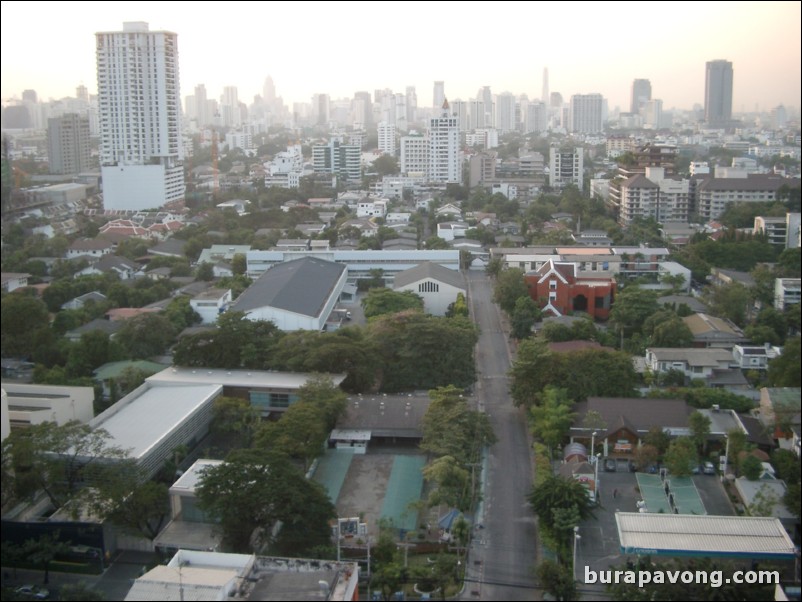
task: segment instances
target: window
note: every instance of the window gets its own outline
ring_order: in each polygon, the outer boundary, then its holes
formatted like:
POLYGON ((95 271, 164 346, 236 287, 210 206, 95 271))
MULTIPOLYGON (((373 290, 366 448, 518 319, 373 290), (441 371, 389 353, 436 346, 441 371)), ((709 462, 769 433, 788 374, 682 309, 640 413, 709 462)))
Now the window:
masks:
POLYGON ((419 284, 418 289, 418 293, 439 293, 439 284, 434 282, 427 281, 419 284))
POLYGON ((556 290, 557 288, 557 281, 555 280, 550 280, 549 285, 549 289, 552 290, 556 290))

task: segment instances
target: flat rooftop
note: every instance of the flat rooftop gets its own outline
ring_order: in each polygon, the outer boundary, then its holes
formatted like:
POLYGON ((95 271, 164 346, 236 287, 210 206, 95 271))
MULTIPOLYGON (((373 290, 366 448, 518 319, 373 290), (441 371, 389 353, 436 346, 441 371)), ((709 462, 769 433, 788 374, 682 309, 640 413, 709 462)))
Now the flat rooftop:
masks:
MULTIPOLYGON (((212 384, 226 386, 292 389, 296 389, 306 384, 312 375, 308 373, 297 373, 266 371, 230 370, 215 368, 192 368, 170 367, 146 379, 150 383, 162 385, 208 385, 212 384)), ((326 374, 336 386, 346 379, 346 374, 326 374)))

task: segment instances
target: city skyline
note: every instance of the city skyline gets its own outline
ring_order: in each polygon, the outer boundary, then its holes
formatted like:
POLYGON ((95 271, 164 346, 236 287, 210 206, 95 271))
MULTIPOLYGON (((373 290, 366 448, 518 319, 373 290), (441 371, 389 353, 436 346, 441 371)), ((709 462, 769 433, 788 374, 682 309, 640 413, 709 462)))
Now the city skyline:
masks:
POLYGON ((544 68, 549 68, 549 90, 561 93, 567 103, 574 94, 602 93, 610 109, 628 110, 633 79, 650 79, 653 98, 662 100, 665 109, 704 106, 706 62, 723 59, 734 64, 733 112, 768 110, 780 104, 800 109, 801 70, 800 2, 731 3, 724 12, 716 2, 650 2, 634 11, 622 3, 558 3, 531 5, 500 2, 491 5, 500 17, 493 30, 484 32, 451 4, 382 3, 382 12, 372 15, 363 3, 272 3, 267 14, 254 13, 254 4, 234 2, 209 19, 191 17, 185 6, 151 2, 67 3, 4 1, 2 5, 2 99, 21 98, 23 90, 35 89, 40 100, 73 96, 81 83, 96 94, 95 32, 119 31, 125 21, 146 21, 152 30, 178 33, 181 98, 193 94, 196 84, 205 84, 210 98, 219 98, 225 86, 237 86, 240 100, 250 104, 269 74, 285 103, 310 102, 315 93, 329 94, 332 99, 352 98, 356 91, 389 88, 399 93, 415 85, 419 107, 429 107, 434 81, 443 81, 445 98, 469 100, 485 85, 495 93, 525 94, 532 100, 541 98, 544 68), (645 31, 640 38, 631 31, 645 31), (336 56, 335 63, 323 59, 336 56))

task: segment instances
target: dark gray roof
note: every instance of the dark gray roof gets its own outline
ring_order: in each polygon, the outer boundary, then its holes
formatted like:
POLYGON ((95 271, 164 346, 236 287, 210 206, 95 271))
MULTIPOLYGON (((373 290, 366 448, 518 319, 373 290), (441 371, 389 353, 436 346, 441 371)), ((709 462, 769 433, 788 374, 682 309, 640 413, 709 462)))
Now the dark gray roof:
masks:
POLYGON ((779 176, 764 174, 751 174, 746 178, 712 178, 705 180, 699 184, 698 190, 739 191, 775 191, 785 184, 790 187, 794 188, 799 186, 799 180, 790 179, 779 176))
POLYGON ((394 288, 400 288, 427 278, 433 279, 463 290, 467 289, 463 275, 459 271, 446 268, 437 263, 429 262, 425 262, 396 274, 394 281, 394 288))
POLYGON ((313 317, 318 317, 347 266, 312 257, 306 257, 276 265, 265 272, 238 298, 231 308, 234 311, 248 311, 264 307, 271 307, 313 317))
POLYGON ((186 245, 186 241, 180 239, 170 238, 148 249, 148 253, 167 255, 171 255, 180 257, 184 257, 184 249, 186 245))
POLYGON ((638 174, 631 177, 624 182, 624 185, 628 187, 633 187, 655 189, 659 188, 659 186, 647 178, 642 174, 638 174))
POLYGON ((128 270, 136 271, 141 267, 136 263, 122 256, 110 255, 106 255, 95 264, 94 263, 94 268, 102 271, 107 271, 111 269, 128 270))
POLYGON ((608 398, 590 397, 587 401, 578 403, 573 408, 576 415, 572 429, 582 428, 584 416, 590 410, 598 411, 607 427, 606 435, 614 433, 621 425, 622 421, 639 432, 645 432, 654 426, 665 428, 687 428, 690 411, 685 401, 680 399, 622 398, 608 398))
POLYGON ((124 321, 111 321, 99 318, 93 320, 66 333, 67 338, 79 338, 84 333, 99 330, 111 335, 117 332, 123 325, 124 321))

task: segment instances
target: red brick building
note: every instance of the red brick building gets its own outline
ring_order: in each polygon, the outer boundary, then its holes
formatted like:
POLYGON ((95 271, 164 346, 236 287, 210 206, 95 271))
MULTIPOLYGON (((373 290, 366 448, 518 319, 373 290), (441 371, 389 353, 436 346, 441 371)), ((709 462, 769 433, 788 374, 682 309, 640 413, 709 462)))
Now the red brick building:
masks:
POLYGON ((570 263, 560 263, 550 259, 537 270, 526 274, 525 279, 531 297, 543 311, 547 311, 557 316, 581 312, 587 313, 594 319, 606 320, 609 316, 610 310, 615 296, 616 284, 614 278, 586 278, 578 275, 577 265, 570 263))

